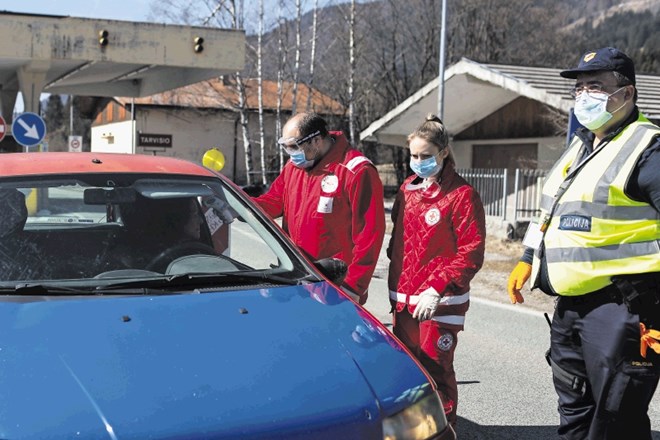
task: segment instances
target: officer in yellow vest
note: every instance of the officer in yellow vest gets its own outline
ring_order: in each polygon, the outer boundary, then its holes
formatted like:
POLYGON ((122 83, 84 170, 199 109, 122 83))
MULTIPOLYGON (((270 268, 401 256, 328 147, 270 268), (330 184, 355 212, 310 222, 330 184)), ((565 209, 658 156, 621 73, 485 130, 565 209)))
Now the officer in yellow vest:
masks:
POLYGON ((578 129, 569 147, 550 172, 544 184, 539 221, 531 223, 524 240, 525 253, 510 275, 508 289, 512 303, 522 303, 521 287, 531 278, 533 287, 558 298, 551 326, 551 347, 547 356, 559 402, 560 423, 558 432, 561 439, 652 439, 648 408, 660 377, 660 345, 656 339, 660 325, 660 146, 660 129, 638 111, 634 63, 630 58, 615 48, 607 47, 585 53, 575 69, 562 71, 560 76, 577 80, 571 94, 575 97, 574 113, 583 128, 578 129))

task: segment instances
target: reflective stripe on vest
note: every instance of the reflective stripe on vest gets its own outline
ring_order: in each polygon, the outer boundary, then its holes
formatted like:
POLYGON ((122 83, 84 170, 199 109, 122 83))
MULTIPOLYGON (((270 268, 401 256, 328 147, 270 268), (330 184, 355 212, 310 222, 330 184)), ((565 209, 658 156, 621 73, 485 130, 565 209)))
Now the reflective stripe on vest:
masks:
MULTIPOLYGON (((660 271, 660 214, 648 204, 630 199, 625 193, 624 188, 640 156, 660 130, 640 114, 639 119, 627 127, 593 156, 579 171, 557 205, 544 239, 548 276, 552 288, 559 294, 570 296, 585 294, 599 289, 611 284, 610 277, 614 275, 660 271)), ((551 210, 554 196, 567 174, 580 149, 582 142, 577 139, 548 175, 543 190, 541 217, 551 210)), ((532 277, 536 279, 540 262, 538 249, 534 259, 532 277)))

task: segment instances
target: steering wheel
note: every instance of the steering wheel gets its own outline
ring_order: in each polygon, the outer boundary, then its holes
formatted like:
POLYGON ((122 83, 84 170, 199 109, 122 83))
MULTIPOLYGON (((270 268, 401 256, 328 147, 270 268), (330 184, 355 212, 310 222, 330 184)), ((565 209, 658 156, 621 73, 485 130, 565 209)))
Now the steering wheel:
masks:
POLYGON ((203 254, 206 255, 218 255, 214 248, 204 243, 192 241, 189 241, 180 243, 166 249, 157 255, 146 265, 145 270, 164 273, 170 262, 177 258, 187 255, 203 254))

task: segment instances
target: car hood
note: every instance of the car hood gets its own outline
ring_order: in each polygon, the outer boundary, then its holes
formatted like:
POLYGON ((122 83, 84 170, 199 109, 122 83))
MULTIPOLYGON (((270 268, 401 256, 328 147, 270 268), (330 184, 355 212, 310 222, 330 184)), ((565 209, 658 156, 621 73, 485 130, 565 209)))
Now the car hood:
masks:
POLYGON ((430 389, 425 375, 382 327, 360 307, 345 298, 326 282, 302 286, 155 296, 109 296, 74 298, 27 298, 6 297, 0 304, 0 390, 0 438, 186 438, 222 436, 233 437, 371 437, 380 432, 380 419, 399 411, 430 389))

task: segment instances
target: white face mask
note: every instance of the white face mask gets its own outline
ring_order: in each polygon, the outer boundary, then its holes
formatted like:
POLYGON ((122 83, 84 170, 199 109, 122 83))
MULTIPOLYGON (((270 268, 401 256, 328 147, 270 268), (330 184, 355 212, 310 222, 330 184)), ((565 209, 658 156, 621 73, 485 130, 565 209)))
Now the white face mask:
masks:
POLYGON ((613 117, 613 113, 615 113, 621 109, 625 103, 611 113, 607 111, 608 98, 624 88, 622 87, 610 94, 596 92, 598 93, 584 91, 575 98, 575 103, 574 114, 581 125, 592 131, 600 128, 608 122, 613 117))

